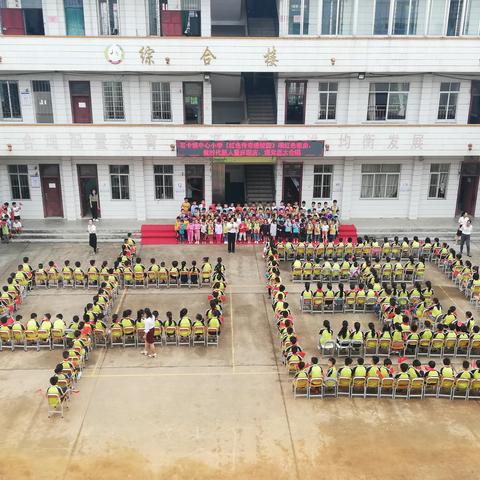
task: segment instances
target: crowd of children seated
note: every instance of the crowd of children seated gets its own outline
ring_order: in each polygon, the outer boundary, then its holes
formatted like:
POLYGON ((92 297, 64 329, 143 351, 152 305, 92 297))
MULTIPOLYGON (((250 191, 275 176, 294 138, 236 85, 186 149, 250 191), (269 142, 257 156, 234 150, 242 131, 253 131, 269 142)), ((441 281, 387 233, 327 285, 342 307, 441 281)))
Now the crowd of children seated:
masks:
POLYGON ((3 242, 7 242, 14 236, 20 234, 22 230, 22 226, 20 214, 22 207, 22 203, 13 202, 10 204, 9 202, 5 202, 2 204, 0 204, 0 240, 3 242))
POLYGON ((181 214, 176 218, 175 227, 178 241, 192 243, 223 243, 226 239, 227 221, 234 221, 238 227, 237 241, 247 243, 258 243, 270 238, 292 241, 311 239, 334 241, 338 234, 339 218, 340 213, 336 199, 330 204, 312 202, 311 206, 307 207, 305 202, 285 205, 282 201, 278 206, 274 203, 242 205, 212 205, 207 208, 204 201, 198 205, 185 199, 181 208, 181 214))

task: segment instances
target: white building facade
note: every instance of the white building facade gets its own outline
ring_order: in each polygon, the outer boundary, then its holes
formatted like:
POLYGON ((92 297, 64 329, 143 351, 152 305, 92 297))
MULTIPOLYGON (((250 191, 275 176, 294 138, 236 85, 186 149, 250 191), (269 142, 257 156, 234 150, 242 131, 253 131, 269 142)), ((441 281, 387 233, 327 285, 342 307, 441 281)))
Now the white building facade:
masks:
POLYGON ((102 218, 154 219, 175 217, 184 197, 211 203, 267 201, 281 202, 338 200, 343 218, 388 217, 395 218, 452 217, 462 210, 480 214, 480 0, 131 0, 0 0, 0 201, 22 201, 24 218, 62 217, 71 221, 89 216, 88 196, 93 188, 98 191, 102 218))

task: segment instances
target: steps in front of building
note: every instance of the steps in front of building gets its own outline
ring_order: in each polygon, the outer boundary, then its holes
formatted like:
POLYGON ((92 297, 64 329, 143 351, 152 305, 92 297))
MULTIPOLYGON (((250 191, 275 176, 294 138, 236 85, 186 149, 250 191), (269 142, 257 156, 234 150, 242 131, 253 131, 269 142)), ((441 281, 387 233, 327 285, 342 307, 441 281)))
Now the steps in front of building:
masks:
POLYGON ((272 202, 275 198, 275 189, 273 167, 272 165, 246 165, 245 169, 246 187, 246 199, 247 203, 258 202, 272 202))

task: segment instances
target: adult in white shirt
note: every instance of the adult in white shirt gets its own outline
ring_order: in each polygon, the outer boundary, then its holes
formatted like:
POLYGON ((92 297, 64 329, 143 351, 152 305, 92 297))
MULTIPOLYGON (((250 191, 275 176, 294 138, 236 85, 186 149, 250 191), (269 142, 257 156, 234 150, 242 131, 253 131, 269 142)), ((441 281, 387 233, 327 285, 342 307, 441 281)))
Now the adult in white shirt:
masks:
POLYGON ((462 229, 466 224, 469 220, 468 213, 466 212, 462 212, 462 213, 458 220, 458 226, 455 239, 457 243, 458 243, 461 237, 462 229))
POLYGON ((236 238, 238 231, 238 226, 235 220, 231 217, 230 217, 227 222, 226 228, 227 232, 228 253, 235 253, 235 246, 236 238))
POLYGON ((93 220, 89 220, 87 229, 89 234, 89 246, 93 249, 93 253, 96 254, 98 250, 97 247, 97 243, 96 226, 93 222, 93 220))
POLYGON ((275 220, 273 219, 270 225, 270 236, 274 243, 277 235, 277 224, 275 220))
POLYGON ((154 342, 154 331, 155 323, 154 318, 149 308, 144 308, 143 319, 144 317, 145 348, 143 352, 144 355, 148 355, 148 357, 155 358, 156 356, 154 342))
POLYGON ((460 254, 462 254, 464 245, 466 245, 467 252, 467 256, 470 257, 470 238, 472 231, 472 225, 470 220, 467 220, 466 224, 464 224, 461 230, 460 249, 460 254))

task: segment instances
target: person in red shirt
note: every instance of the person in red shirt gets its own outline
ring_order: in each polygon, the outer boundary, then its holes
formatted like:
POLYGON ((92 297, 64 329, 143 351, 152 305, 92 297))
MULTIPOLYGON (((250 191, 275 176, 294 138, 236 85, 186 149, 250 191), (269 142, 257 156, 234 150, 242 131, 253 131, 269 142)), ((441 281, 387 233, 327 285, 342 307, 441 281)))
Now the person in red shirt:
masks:
POLYGON ((246 242, 246 233, 247 229, 246 224, 244 220, 242 220, 239 225, 239 229, 238 240, 239 243, 241 241, 246 242))

